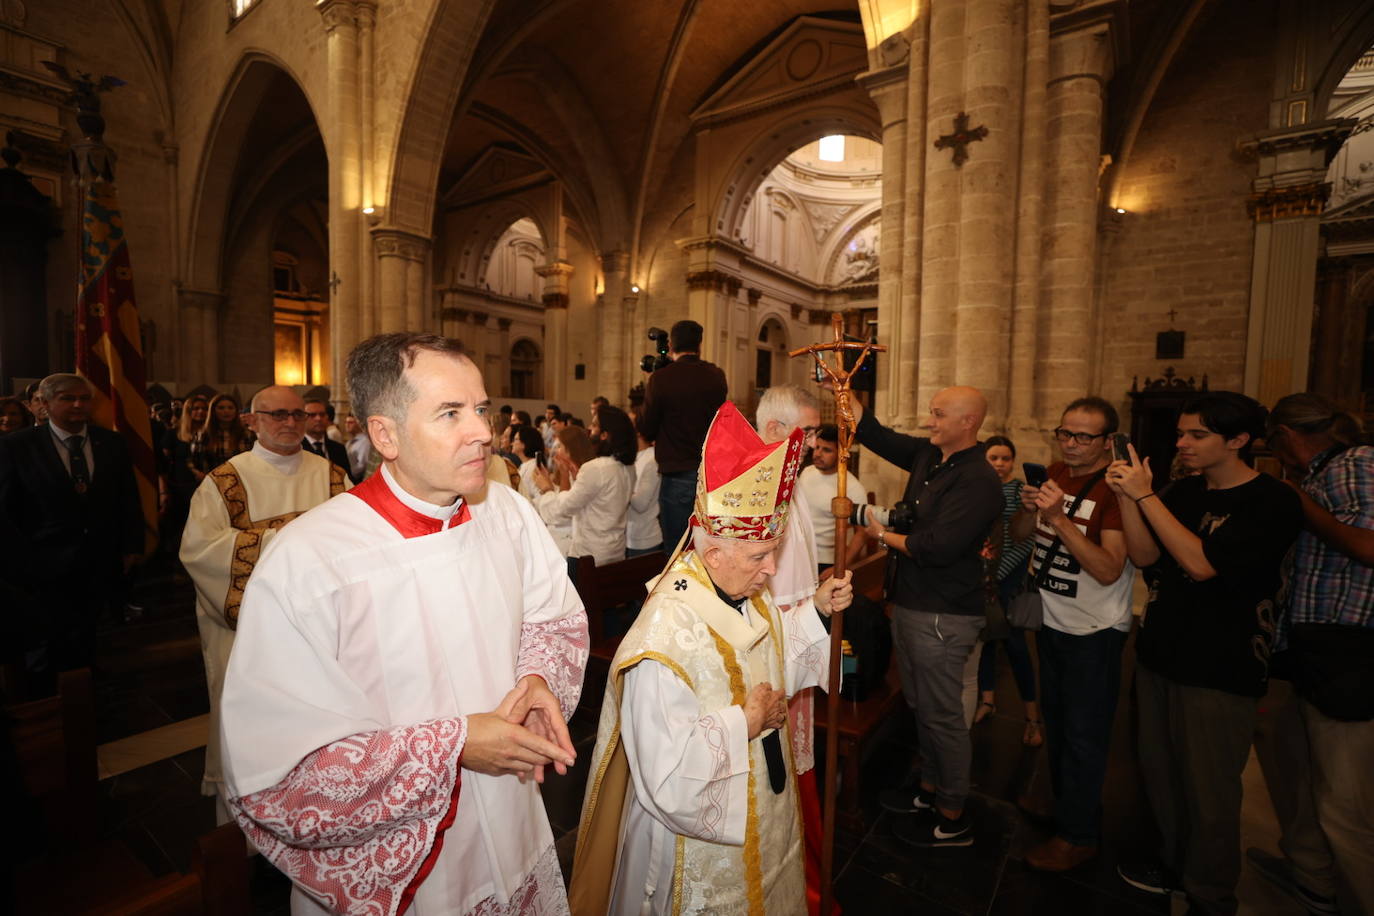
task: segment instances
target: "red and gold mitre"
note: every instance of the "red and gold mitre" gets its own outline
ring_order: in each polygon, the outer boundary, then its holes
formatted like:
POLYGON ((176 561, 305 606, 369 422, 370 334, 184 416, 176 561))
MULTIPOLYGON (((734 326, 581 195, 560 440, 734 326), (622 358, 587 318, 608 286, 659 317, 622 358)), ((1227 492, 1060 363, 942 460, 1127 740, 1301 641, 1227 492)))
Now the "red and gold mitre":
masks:
POLYGON ((693 524, 702 527, 711 536, 760 541, 775 539, 785 531, 787 516, 803 451, 804 434, 796 428, 787 439, 771 444, 765 444, 731 401, 726 401, 717 412, 707 433, 698 478, 693 524))

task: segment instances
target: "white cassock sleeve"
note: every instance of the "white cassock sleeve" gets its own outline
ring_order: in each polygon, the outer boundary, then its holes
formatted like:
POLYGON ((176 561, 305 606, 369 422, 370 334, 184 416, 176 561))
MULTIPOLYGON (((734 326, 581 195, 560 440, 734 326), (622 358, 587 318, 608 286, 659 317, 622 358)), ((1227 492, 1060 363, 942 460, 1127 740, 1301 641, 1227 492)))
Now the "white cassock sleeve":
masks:
POLYGON ((791 696, 808 687, 818 686, 823 690, 828 688, 829 636, 810 597, 782 612, 782 625, 786 650, 784 654, 785 662, 786 693, 791 696))
POLYGON ((735 704, 702 717, 696 695, 665 666, 646 659, 626 672, 621 710, 622 737, 638 803, 671 832, 724 844, 742 845, 745 839, 750 764, 748 730, 743 708, 735 704))

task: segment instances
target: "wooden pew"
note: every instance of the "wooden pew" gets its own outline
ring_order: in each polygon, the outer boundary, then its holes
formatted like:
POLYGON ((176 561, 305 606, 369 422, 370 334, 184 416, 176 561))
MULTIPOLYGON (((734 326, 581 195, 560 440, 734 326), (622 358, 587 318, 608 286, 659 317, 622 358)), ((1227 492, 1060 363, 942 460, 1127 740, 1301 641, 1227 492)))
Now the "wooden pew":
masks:
POLYGON ((620 641, 620 635, 607 633, 606 613, 619 606, 641 602, 646 596, 645 582, 662 572, 668 560, 668 556, 660 551, 602 566, 597 566, 591 557, 579 557, 576 572, 576 587, 588 614, 592 657, 608 664, 612 659, 620 641))
MULTIPOLYGON (((871 690, 862 702, 841 699, 839 707, 839 765, 842 776, 840 792, 836 805, 837 815, 845 829, 860 832, 864 828, 860 803, 860 779, 863 760, 888 721, 897 711, 904 710, 897 661, 894 657, 890 662, 885 683, 871 690)), ((855 593, 864 595, 885 607, 883 591, 887 554, 881 551, 863 559, 852 568, 855 593)), ((815 700, 815 745, 818 762, 822 759, 828 718, 826 696, 818 691, 815 700)))
MULTIPOLYGON (((89 669, 61 673, 58 696, 4 707, 19 782, 39 809, 42 827, 26 834, 31 845, 48 839, 46 854, 31 861, 21 861, 16 870, 14 911, 18 914, 112 914, 152 916, 247 916, 251 911, 245 840, 236 826, 226 825, 201 838, 194 852, 192 873, 155 878, 123 843, 106 838, 101 830, 93 694, 89 669)), ((31 854, 39 850, 27 847, 19 852, 31 854)))

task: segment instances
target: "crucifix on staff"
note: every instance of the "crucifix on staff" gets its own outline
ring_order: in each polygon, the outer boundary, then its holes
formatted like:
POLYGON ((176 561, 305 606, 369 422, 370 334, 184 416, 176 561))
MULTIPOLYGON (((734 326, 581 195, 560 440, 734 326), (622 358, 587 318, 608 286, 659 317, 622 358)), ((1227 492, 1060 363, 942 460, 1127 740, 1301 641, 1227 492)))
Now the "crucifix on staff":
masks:
MULTIPOLYGON (((838 431, 838 463, 837 494, 830 505, 835 522, 835 545, 845 545, 853 504, 846 494, 849 454, 856 428, 853 406, 852 379, 862 368, 870 353, 887 349, 871 341, 854 341, 845 339, 842 315, 835 313, 832 318, 833 340, 792 350, 788 356, 811 355, 830 384, 836 403, 836 424, 838 431), (845 368, 846 352, 858 352, 851 367, 845 368), (827 361, 826 354, 833 354, 833 363, 827 361)), ((831 616, 829 671, 827 713, 821 878, 822 893, 820 913, 830 914, 833 902, 833 869, 838 757, 838 724, 844 613, 835 611, 831 616)), ((838 548, 835 552, 834 575, 842 577, 846 570, 845 551, 838 548)))

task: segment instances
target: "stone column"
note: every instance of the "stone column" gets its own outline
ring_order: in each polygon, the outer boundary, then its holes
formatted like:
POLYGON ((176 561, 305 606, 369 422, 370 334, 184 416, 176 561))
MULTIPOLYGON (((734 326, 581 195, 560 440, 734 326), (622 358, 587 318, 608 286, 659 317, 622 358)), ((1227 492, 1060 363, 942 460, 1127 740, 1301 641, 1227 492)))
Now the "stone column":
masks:
POLYGON ((880 46, 879 53, 888 66, 861 75, 858 80, 877 105, 882 125, 883 180, 879 251, 878 314, 879 342, 890 349, 879 364, 879 409, 886 422, 899 424, 910 415, 910 403, 916 371, 916 346, 904 351, 902 344, 907 327, 919 324, 918 317, 906 314, 902 295, 907 277, 902 257, 906 195, 905 169, 907 157, 908 44, 901 35, 894 35, 880 46))
POLYGON ((1109 24, 1104 21, 1052 35, 1050 42, 1050 80, 1045 101, 1048 123, 1042 271, 1043 316, 1036 342, 1039 379, 1038 420, 1045 424, 1071 399, 1087 394, 1091 376, 1089 336, 1094 325, 1094 286, 1099 209, 1097 195, 1100 172, 1105 84, 1114 65, 1109 24))
POLYGON ((347 354, 359 339, 361 290, 361 155, 359 122, 360 106, 358 82, 358 27, 354 4, 348 0, 322 0, 318 5, 326 31, 328 123, 322 126, 328 147, 329 179, 329 233, 331 292, 329 308, 332 349, 330 380, 337 406, 346 407, 344 382, 347 354))
POLYGON ((1331 187, 1324 182, 1328 165, 1354 127, 1354 118, 1305 124, 1260 135, 1240 144, 1243 151, 1258 157, 1259 167, 1248 206, 1256 226, 1244 384, 1244 392, 1270 406, 1283 395, 1308 390, 1320 218, 1331 187))
POLYGON ((178 383, 189 388, 204 382, 214 385, 220 383, 221 364, 219 348, 220 333, 219 320, 226 298, 225 293, 218 291, 194 289, 182 286, 176 292, 180 316, 179 325, 180 335, 178 383))
POLYGON ((545 285, 542 300, 545 308, 544 369, 544 398, 560 403, 565 397, 571 372, 568 357, 569 339, 568 330, 569 281, 574 267, 567 261, 557 260, 536 268, 536 273, 544 279, 545 285))
POLYGON ((597 358, 597 394, 605 397, 614 405, 623 407, 627 405, 624 356, 626 331, 625 317, 627 297, 631 296, 629 274, 629 254, 618 250, 601 254, 601 261, 604 283, 601 310, 602 343, 597 358))
POLYGON ((362 339, 376 333, 376 262, 368 229, 378 224, 379 218, 375 211, 375 180, 373 47, 376 12, 374 0, 355 0, 355 10, 358 26, 358 51, 360 127, 361 182, 360 199, 365 226, 360 224, 359 283, 360 293, 358 337, 362 339))
POLYGON ((500 378, 485 378, 489 393, 500 392, 503 397, 508 397, 510 393, 511 368, 510 363, 511 351, 510 330, 513 323, 512 319, 498 316, 497 319, 500 378))
POLYGON ((370 231, 378 263, 378 288, 377 331, 384 333, 398 331, 421 331, 431 326, 428 317, 425 275, 426 256, 430 247, 430 240, 401 230, 378 227, 370 231))
POLYGON ((1006 427, 1016 441, 1027 438, 1040 425, 1036 422, 1035 373, 1038 349, 1037 325, 1041 306, 1041 278, 1047 136, 1046 117, 1046 99, 1049 74, 1049 10, 1045 3, 1028 3, 1020 160, 1020 174, 1016 185, 1017 234, 1013 300, 1010 329, 1006 427))

